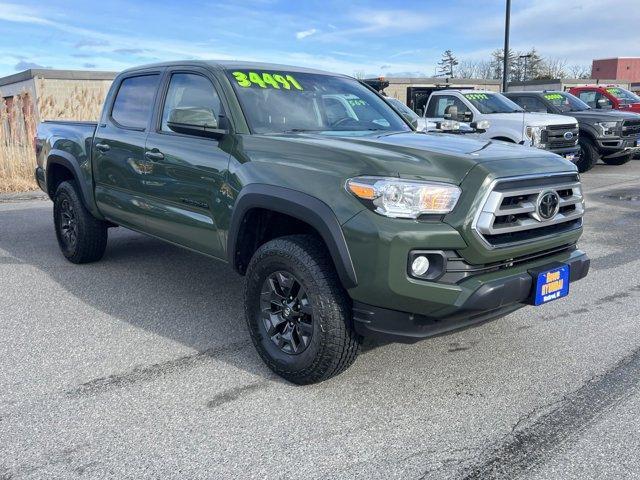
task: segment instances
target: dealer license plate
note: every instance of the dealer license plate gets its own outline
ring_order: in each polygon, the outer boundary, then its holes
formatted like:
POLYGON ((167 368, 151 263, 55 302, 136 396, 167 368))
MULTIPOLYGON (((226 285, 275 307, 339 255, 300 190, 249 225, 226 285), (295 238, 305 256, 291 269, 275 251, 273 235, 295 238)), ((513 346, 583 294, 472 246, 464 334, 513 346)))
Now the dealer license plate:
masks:
POLYGON ((570 270, 569 265, 562 265, 562 266, 546 271, 538 273, 535 279, 534 305, 540 305, 567 296, 569 292, 569 286, 570 270))

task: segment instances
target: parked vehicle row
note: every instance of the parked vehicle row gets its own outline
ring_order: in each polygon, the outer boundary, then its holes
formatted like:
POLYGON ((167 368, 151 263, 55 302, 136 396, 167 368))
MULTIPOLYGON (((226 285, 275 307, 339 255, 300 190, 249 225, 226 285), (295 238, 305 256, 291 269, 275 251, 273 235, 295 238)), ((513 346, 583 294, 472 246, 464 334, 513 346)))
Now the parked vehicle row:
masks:
POLYGON ((433 92, 428 99, 424 114, 425 118, 451 118, 466 122, 489 121, 490 127, 480 136, 487 139, 500 140, 543 149, 556 153, 571 161, 576 161, 579 152, 577 119, 560 116, 527 112, 519 106, 501 94, 487 91, 469 90, 452 90, 447 89, 433 92))
POLYGON ((594 109, 581 100, 570 93, 558 91, 525 91, 521 92, 509 92, 505 95, 527 111, 569 116, 578 120, 581 154, 577 163, 580 171, 587 171, 600 159, 610 165, 621 165, 627 162, 640 151, 638 140, 640 136, 640 115, 628 112, 606 109, 594 109))
MULTIPOLYGON (((525 306, 545 304, 569 294, 569 285, 587 275, 590 259, 575 245, 582 233, 583 192, 576 166, 552 152, 486 140, 488 131, 466 135, 426 134, 417 131, 379 95, 352 78, 309 69, 259 63, 186 61, 151 65, 124 71, 114 79, 98 123, 62 121, 40 123, 35 141, 37 182, 53 201, 54 226, 60 249, 69 261, 80 264, 99 260, 105 251, 109 229, 120 225, 225 262, 246 278, 244 296, 246 321, 253 344, 268 367, 288 380, 302 384, 322 381, 345 370, 355 360, 363 335, 408 343, 503 316, 525 306)), ((465 98, 462 106, 471 108, 473 122, 491 118, 498 126, 539 147, 544 139, 533 129, 563 124, 541 115, 518 112, 519 124, 486 111, 485 104, 515 109, 509 100, 489 98, 465 98)))
MULTIPOLYGON (((463 122, 487 121, 487 126, 481 134, 482 138, 505 141, 552 151, 574 162, 581 172, 588 171, 600 160, 610 165, 621 165, 640 155, 640 114, 640 97, 625 89, 613 86, 584 86, 573 88, 571 92, 553 91, 514 91, 502 94, 495 92, 468 89, 462 90, 445 88, 428 93, 424 111, 419 111, 420 125, 447 120, 463 122)), ((397 100, 407 111, 411 109, 397 100)))

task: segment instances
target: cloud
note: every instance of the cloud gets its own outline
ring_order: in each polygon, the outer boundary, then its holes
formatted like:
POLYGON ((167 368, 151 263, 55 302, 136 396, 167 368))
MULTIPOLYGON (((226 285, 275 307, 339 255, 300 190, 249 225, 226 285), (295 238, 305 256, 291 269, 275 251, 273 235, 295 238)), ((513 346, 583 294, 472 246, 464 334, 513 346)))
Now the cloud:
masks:
POLYGON ((134 55, 143 53, 147 50, 139 48, 138 48, 120 48, 113 50, 114 53, 130 55, 134 55))
POLYGON ((105 40, 101 39, 91 38, 87 38, 89 39, 83 39, 77 42, 74 46, 75 48, 92 47, 97 47, 109 45, 109 42, 105 40))
POLYGON ((20 71, 32 69, 49 69, 53 67, 48 66, 44 66, 37 63, 22 60, 15 65, 15 70, 20 71))
POLYGON ((83 67, 89 69, 93 69, 97 67, 97 65, 92 63, 86 63, 82 64, 83 67))
POLYGON ((297 32, 296 34, 296 38, 300 40, 318 33, 318 30, 314 28, 306 30, 297 32))
POLYGON ((0 2, 0 20, 21 23, 26 23, 44 25, 54 25, 54 22, 51 21, 38 15, 37 10, 28 7, 24 5, 22 5, 0 2))

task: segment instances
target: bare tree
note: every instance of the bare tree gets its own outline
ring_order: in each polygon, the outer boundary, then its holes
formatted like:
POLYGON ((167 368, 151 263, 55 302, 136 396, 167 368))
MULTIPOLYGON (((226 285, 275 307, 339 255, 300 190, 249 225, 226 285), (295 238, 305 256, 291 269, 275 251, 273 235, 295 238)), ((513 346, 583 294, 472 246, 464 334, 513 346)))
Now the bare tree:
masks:
POLYGON ((461 60, 459 63, 456 73, 456 78, 464 78, 487 79, 492 78, 492 69, 491 62, 484 60, 461 60))
POLYGON ((574 64, 569 66, 568 70, 572 78, 585 79, 591 77, 591 67, 587 65, 574 64))
POLYGON ((545 60, 543 65, 541 69, 541 73, 537 78, 546 79, 554 79, 565 78, 567 75, 566 71, 567 69, 567 60, 560 58, 550 58, 545 60))
POLYGON ((365 73, 366 72, 358 70, 360 71, 354 71, 353 76, 355 78, 359 80, 363 80, 365 77, 365 73))

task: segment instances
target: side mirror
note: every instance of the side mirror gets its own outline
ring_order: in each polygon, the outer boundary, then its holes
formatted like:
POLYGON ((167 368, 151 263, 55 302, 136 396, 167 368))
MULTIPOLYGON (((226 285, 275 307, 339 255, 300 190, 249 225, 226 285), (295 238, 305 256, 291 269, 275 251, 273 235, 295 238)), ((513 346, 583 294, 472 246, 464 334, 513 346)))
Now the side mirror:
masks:
POLYGON ((601 98, 597 100, 597 108, 600 109, 612 109, 612 106, 610 101, 606 98, 601 98))
POLYGON ((473 115, 471 111, 465 111, 462 115, 462 119, 459 121, 468 122, 472 121, 473 117, 473 115))
POLYGON ((227 129, 220 129, 218 121, 214 114, 211 110, 197 107, 190 107, 186 108, 179 108, 171 110, 167 125, 173 132, 185 134, 209 138, 218 138, 227 133, 227 129))
POLYGON ((443 118, 449 120, 458 120, 458 111, 457 106, 453 105, 450 105, 445 108, 443 118))

